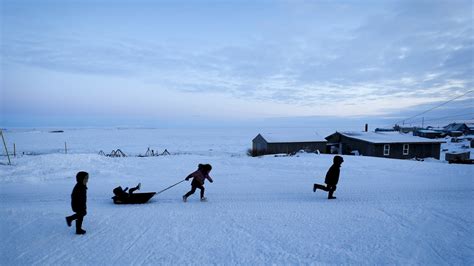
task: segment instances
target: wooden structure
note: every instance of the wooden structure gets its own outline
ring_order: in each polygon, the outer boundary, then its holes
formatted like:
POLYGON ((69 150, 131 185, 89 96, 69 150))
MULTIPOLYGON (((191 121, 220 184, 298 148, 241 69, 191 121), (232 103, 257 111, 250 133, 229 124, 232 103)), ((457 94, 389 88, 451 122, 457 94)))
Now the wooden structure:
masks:
POLYGON ((445 154, 445 157, 446 161, 462 160, 466 160, 470 159, 470 152, 449 152, 445 154))
POLYGON ((444 127, 444 131, 449 135, 453 137, 456 137, 464 134, 465 135, 474 135, 474 123, 452 123, 444 127))
POLYGON ((449 162, 451 165, 451 163, 460 164, 472 164, 474 163, 474 159, 470 159, 470 152, 468 151, 466 152, 450 152, 445 154, 445 160, 449 162))
POLYGON ((440 131, 424 129, 422 129, 420 130, 414 131, 413 135, 416 136, 433 139, 438 138, 442 138, 446 135, 444 132, 440 131))

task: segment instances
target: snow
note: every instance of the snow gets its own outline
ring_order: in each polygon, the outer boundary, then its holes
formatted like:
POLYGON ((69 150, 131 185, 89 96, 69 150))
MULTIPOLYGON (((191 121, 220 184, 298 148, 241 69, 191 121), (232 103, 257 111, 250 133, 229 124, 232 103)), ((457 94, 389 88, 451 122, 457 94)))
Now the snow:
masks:
POLYGON ((441 133, 439 131, 431 130, 418 130, 418 132, 423 133, 441 133))
MULTIPOLYGON (((332 155, 302 154, 284 157, 267 156, 254 158, 244 155, 256 133, 252 130, 230 130, 78 129, 55 134, 44 131, 10 131, 5 134, 9 144, 15 142, 20 151, 37 152, 39 156, 19 156, 12 158, 13 166, 6 165, 4 157, 0 166, 0 227, 2 239, 0 243, 0 264, 5 265, 55 265, 194 264, 258 264, 441 264, 474 265, 474 197, 473 166, 449 164, 439 160, 412 161, 345 155, 335 200, 327 200, 327 192, 312 192, 312 184, 324 182, 324 176, 332 161, 332 155), (214 183, 206 183, 207 202, 199 202, 197 192, 184 204, 180 197, 190 189, 190 182, 185 182, 154 197, 149 203, 140 205, 114 205, 110 198, 114 187, 142 184, 142 192, 158 191, 181 180, 196 168, 198 163, 211 163, 214 183), (75 173, 81 170, 89 171, 88 212, 83 224, 88 234, 79 237, 65 223, 64 217, 70 214, 70 194, 75 183, 75 173), (128 154, 143 154, 148 146, 157 150, 167 148, 174 156, 112 158, 97 155, 98 150, 122 149, 128 154), (68 154, 61 153, 64 140, 68 142, 68 154)), ((460 143, 445 143, 454 148, 460 143)))
POLYGON ((471 135, 465 135, 467 136, 451 138, 452 137, 446 137, 445 139, 446 143, 443 143, 441 147, 441 157, 440 157, 443 161, 445 158, 445 154, 448 153, 461 153, 470 152, 470 159, 474 159, 474 148, 470 148, 470 140, 471 140, 473 136, 471 135), (456 139, 456 142, 452 142, 451 139, 456 139))
POLYGON ((301 132, 284 132, 286 133, 281 132, 273 133, 275 132, 271 132, 269 133, 261 133, 260 135, 269 143, 275 143, 308 142, 327 142, 327 140, 316 133, 304 134, 299 133, 301 132))
POLYGON ((410 133, 404 134, 397 132, 338 132, 341 134, 348 137, 362 140, 373 143, 432 143, 442 143, 445 141, 443 140, 430 139, 414 136, 410 133))

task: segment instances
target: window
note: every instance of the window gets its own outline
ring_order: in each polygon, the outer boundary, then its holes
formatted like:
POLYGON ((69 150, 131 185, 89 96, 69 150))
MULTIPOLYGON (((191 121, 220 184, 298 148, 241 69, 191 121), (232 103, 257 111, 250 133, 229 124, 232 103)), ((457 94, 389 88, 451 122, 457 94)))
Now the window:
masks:
POLYGON ((384 148, 383 155, 385 156, 389 156, 390 154, 390 145, 388 144, 384 144, 384 148))
POLYGON ((408 155, 409 153, 409 144, 403 144, 403 155, 408 155))

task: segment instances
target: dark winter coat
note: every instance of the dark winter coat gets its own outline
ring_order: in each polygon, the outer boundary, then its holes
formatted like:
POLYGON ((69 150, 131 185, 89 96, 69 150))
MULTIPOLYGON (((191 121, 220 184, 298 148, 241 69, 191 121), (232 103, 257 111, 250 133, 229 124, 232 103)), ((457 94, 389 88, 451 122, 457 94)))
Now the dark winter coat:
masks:
POLYGON ((86 204, 87 198, 87 188, 83 183, 78 181, 78 182, 75 186, 72 192, 71 197, 71 202, 72 210, 77 213, 84 213, 85 215, 87 208, 86 204))
POLYGON ((337 185, 339 179, 340 171, 340 164, 333 164, 329 169, 326 175, 325 182, 328 185, 337 185))
POLYGON ((190 180, 188 179, 193 178, 195 179, 192 179, 197 181, 202 185, 204 185, 205 180, 207 179, 212 183, 213 181, 211 177, 207 174, 202 172, 201 170, 197 170, 186 177, 186 180, 190 180))

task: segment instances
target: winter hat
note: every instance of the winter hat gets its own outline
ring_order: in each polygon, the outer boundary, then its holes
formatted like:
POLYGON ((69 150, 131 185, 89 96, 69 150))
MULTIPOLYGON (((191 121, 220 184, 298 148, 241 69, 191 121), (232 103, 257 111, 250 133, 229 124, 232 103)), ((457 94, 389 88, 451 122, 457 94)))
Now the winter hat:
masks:
POLYGON ((212 166, 209 164, 204 164, 203 167, 204 170, 208 172, 212 170, 212 166))
POLYGON ((198 166, 198 170, 203 171, 204 171, 208 172, 212 170, 212 166, 209 164, 199 164, 198 166))
POLYGON ((341 163, 345 160, 342 159, 344 158, 338 155, 336 155, 333 159, 333 163, 338 164, 343 164, 341 163))
POLYGON ((88 178, 89 174, 88 173, 84 171, 81 171, 76 174, 76 179, 78 183, 82 183, 85 178, 88 178))

